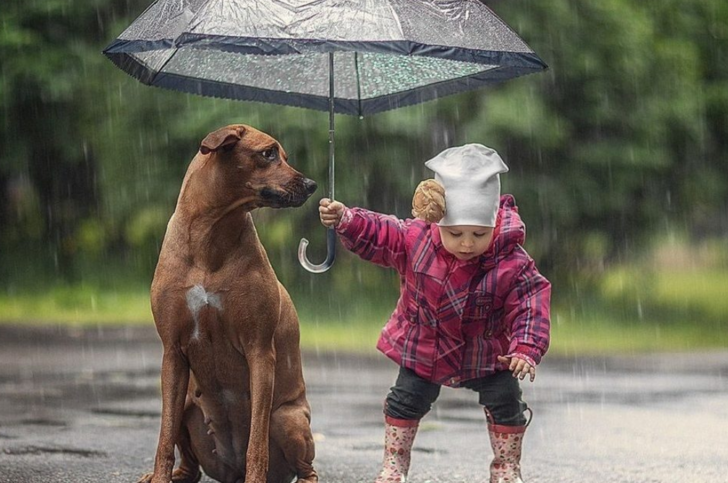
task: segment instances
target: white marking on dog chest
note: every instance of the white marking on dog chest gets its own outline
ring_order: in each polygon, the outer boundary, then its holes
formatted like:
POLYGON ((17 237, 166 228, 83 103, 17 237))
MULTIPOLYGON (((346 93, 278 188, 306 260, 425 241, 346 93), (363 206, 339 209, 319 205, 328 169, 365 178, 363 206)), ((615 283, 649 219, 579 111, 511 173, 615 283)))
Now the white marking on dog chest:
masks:
POLYGON ((223 310, 219 294, 211 293, 207 292, 200 284, 194 286, 187 292, 186 297, 188 307, 193 317, 195 325, 192 335, 192 339, 199 339, 199 313, 202 308, 206 306, 211 306, 219 311, 223 310))

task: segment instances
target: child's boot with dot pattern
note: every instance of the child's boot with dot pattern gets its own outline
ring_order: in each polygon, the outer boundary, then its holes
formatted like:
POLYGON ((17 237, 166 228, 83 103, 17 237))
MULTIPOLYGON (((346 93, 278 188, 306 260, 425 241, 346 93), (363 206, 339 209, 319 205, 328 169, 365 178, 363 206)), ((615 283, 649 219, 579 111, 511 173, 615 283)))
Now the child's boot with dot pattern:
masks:
POLYGON ((409 469, 411 458, 411 450, 416 433, 418 428, 419 420, 407 420, 392 418, 385 415, 385 433, 384 456, 382 468, 374 483, 404 483, 409 469))
POLYGON ((491 446, 493 450, 494 456, 490 466, 490 483, 524 483, 521 477, 520 464, 523 438, 528 424, 521 426, 507 426, 494 424, 491 416, 486 409, 486 417, 488 420, 488 429, 491 446))

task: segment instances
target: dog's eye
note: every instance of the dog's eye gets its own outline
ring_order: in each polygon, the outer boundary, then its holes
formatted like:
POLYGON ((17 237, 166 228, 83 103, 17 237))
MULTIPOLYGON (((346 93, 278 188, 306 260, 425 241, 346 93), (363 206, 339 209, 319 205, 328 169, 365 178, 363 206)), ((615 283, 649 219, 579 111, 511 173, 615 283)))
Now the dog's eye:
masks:
POLYGON ((269 161, 275 161, 278 157, 278 151, 277 147, 272 147, 261 152, 261 155, 269 161))

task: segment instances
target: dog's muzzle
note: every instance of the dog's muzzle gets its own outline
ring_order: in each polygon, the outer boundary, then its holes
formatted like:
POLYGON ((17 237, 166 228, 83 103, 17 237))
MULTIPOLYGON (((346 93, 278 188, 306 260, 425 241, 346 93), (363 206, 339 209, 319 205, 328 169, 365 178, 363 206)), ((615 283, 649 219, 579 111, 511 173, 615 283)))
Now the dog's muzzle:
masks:
POLYGON ((280 189, 268 187, 263 188, 260 193, 261 197, 265 202, 266 206, 275 208, 298 207, 302 205, 317 189, 317 183, 311 179, 305 178, 300 178, 302 179, 289 183, 280 189))

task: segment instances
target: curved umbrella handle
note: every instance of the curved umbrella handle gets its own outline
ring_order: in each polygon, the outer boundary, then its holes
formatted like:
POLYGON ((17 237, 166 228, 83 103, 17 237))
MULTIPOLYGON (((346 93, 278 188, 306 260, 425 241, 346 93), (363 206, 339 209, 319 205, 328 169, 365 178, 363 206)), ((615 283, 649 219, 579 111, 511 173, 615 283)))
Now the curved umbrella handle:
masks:
MULTIPOLYGON (((334 104, 335 100, 334 93, 334 53, 330 51, 329 56, 329 165, 328 173, 329 189, 328 196, 330 200, 335 200, 334 192, 335 170, 335 119, 334 104)), ((327 230, 327 256, 324 262, 318 265, 313 264, 307 259, 306 251, 309 241, 303 237, 299 243, 298 256, 300 264, 308 271, 312 273, 322 273, 330 269, 334 262, 336 249, 336 240, 337 236, 334 228, 330 226, 327 230)))
POLYGON ((327 271, 334 263, 336 253, 336 234, 334 228, 332 227, 327 229, 327 256, 324 262, 318 265, 312 264, 308 259, 306 253, 309 241, 303 237, 300 241, 298 252, 299 261, 306 270, 312 273, 322 273, 327 271))

